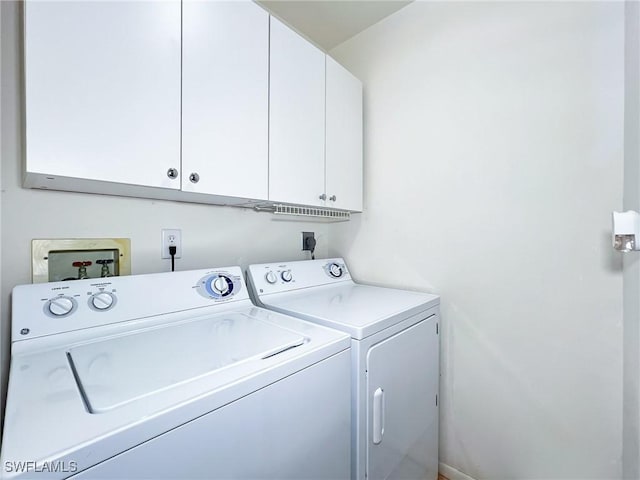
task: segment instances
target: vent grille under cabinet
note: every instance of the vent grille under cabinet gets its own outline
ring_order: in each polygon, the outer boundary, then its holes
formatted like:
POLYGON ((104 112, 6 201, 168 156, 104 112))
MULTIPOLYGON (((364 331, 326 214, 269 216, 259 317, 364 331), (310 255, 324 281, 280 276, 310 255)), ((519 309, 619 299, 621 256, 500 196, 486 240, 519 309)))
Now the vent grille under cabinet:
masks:
POLYGON ((258 205, 253 208, 258 211, 274 213, 276 215, 309 217, 327 219, 335 221, 350 221, 350 212, 324 208, 296 206, 277 204, 272 205, 258 205))

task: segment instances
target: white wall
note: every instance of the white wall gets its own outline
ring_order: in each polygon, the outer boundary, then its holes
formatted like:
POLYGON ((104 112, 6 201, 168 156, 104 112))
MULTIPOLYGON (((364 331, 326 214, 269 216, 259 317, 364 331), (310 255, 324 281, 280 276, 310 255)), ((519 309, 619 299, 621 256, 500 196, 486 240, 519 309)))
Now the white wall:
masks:
POLYGON ((330 52, 365 83, 365 213, 350 223, 330 226, 329 254, 345 256, 357 280, 435 292, 443 296, 441 461, 478 479, 608 479, 621 477, 622 433, 622 289, 621 260, 610 248, 610 212, 622 205, 623 138, 624 3, 588 2, 415 2, 330 52))
MULTIPOLYGON (((6 348, 3 344, 3 341, 0 341, 0 412, 4 414, 5 387, 2 375, 5 370, 6 370, 4 356, 6 348)), ((4 90, 2 86, 3 82, 2 76, 0 71, 0 156, 1 156, 3 140, 2 141, 3 133, 3 110, 2 106, 3 102, 4 90)), ((0 4, 0 69, 2 65, 2 58, 4 55, 3 51, 5 43, 3 39, 3 20, 3 10, 0 4)), ((1 214, 2 196, 0 187, 0 252, 2 251, 1 246, 1 214)), ((1 254, 0 255, 0 292, 2 287, 2 272, 1 267, 2 263, 1 254)), ((4 302, 0 295, 0 319, 1 317, 2 307, 4 302)), ((0 322, 0 340, 3 340, 3 329, 0 322)), ((2 178, 1 167, 0 170, 0 186, 2 182, 2 178)), ((0 419, 0 428, 3 424, 3 419, 0 419)))
POLYGON ((316 231, 318 257, 327 255, 326 224, 275 220, 272 215, 244 209, 140 199, 21 189, 22 129, 21 68, 19 18, 19 4, 1 0, 2 39, 1 78, 2 92, 2 149, 0 153, 2 189, 1 213, 2 253, 0 260, 2 281, 1 298, 0 349, 2 357, 2 392, 5 388, 9 352, 8 343, 10 323, 9 312, 9 294, 14 285, 31 282, 31 239, 36 238, 126 237, 131 238, 133 274, 169 271, 169 260, 160 259, 160 228, 182 228, 183 258, 176 261, 176 268, 180 270, 283 260, 308 258, 308 254, 301 251, 302 231, 316 231))
MULTIPOLYGON (((640 479, 640 307, 640 253, 633 252, 623 257, 624 310, 623 431, 623 479, 640 479)), ((625 109, 624 187, 624 194, 623 198, 624 210, 640 210, 640 4, 636 1, 625 1, 625 109)))

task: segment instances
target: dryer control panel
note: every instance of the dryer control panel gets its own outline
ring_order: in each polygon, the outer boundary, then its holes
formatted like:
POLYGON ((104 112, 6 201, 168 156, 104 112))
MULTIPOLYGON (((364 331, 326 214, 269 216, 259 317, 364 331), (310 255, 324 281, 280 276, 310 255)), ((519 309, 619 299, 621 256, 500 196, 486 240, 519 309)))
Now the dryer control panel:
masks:
POLYGON ((248 279, 257 295, 286 292, 299 289, 348 281, 352 281, 344 260, 339 258, 313 260, 282 263, 258 264, 249 266, 247 273, 248 279))

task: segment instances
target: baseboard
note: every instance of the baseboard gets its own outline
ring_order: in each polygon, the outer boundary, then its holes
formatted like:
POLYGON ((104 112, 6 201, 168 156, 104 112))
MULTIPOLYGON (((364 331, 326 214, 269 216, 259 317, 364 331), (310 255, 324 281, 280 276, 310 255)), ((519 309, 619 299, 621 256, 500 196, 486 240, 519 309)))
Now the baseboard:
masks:
POLYGON ((440 462, 439 465, 439 473, 446 477, 450 480, 475 480, 474 478, 444 463, 440 462))

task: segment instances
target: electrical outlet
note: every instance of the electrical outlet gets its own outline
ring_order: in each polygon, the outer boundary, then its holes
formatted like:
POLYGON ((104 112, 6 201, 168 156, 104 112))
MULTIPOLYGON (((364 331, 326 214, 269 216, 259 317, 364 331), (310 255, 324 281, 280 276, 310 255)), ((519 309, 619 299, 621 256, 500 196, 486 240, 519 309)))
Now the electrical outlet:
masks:
POLYGON ((316 242, 314 232, 302 232, 302 250, 305 251, 309 251, 313 252, 315 248, 316 242))
POLYGON ((161 232, 161 258, 166 259, 172 258, 169 252, 169 246, 176 246, 176 251, 175 258, 181 258, 182 250, 181 233, 181 229, 162 229, 161 232))

